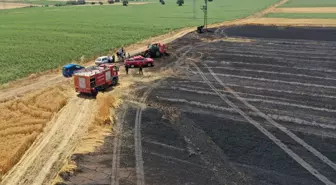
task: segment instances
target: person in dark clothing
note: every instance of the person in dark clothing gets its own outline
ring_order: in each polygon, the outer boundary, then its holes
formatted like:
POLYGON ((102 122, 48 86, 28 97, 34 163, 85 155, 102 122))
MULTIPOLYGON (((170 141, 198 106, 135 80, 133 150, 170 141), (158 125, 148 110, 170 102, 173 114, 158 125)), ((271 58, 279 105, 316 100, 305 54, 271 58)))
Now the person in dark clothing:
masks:
POLYGON ((143 68, 141 64, 139 67, 139 74, 143 75, 143 68))
POLYGON ((126 74, 128 74, 129 65, 127 63, 125 66, 126 74))

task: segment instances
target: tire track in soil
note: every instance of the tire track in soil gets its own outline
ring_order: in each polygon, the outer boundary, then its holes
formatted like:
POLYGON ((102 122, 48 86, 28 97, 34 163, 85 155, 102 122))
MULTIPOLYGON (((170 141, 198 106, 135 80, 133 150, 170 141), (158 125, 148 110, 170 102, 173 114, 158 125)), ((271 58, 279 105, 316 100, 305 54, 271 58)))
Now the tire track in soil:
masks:
MULTIPOLYGON (((145 185, 145 176, 143 164, 144 163, 142 154, 143 154, 142 146, 141 127, 141 123, 143 107, 139 106, 136 112, 136 115, 134 127, 134 141, 135 153, 136 169, 136 173, 137 185, 145 185)), ((118 132, 119 130, 118 136, 119 137, 115 137, 114 144, 112 164, 112 168, 111 185, 119 185, 119 174, 118 174, 120 162, 120 156, 121 140, 119 135, 121 135, 119 133, 122 133, 122 123, 118 122, 120 123, 117 126, 118 132)), ((180 63, 192 48, 192 46, 191 45, 187 45, 177 50, 179 52, 188 48, 185 52, 183 52, 181 56, 176 55, 178 54, 173 53, 178 59, 177 61, 167 65, 163 68, 167 68, 172 65, 179 65, 180 63)), ((140 103, 143 104, 145 103, 148 97, 152 90, 158 86, 161 82, 163 80, 160 80, 155 83, 149 87, 149 88, 143 95, 140 100, 140 103)), ((126 109, 124 113, 125 115, 126 111, 126 109)), ((123 117, 125 116, 124 114, 123 117)))
MULTIPOLYGON (((249 103, 241 97, 234 91, 229 87, 222 82, 210 68, 208 68, 209 71, 214 78, 228 91, 240 101, 245 105, 258 114, 269 122, 277 128, 281 130, 281 131, 285 133, 298 143, 300 144, 309 151, 317 157, 336 171, 336 164, 334 163, 318 151, 316 149, 309 145, 290 131, 278 123, 276 122, 271 118, 249 103)), ((208 66, 206 64, 202 64, 206 67, 208 66)))
POLYGON ((119 185, 119 174, 120 160, 121 142, 122 144, 121 135, 123 131, 123 122, 124 124, 126 114, 128 109, 128 105, 125 105, 123 114, 120 121, 117 121, 116 128, 117 132, 117 136, 115 138, 114 136, 113 145, 113 152, 112 165, 111 184, 112 185, 119 185))
POLYGON ((49 128, 45 128, 48 130, 46 134, 39 137, 16 165, 3 179, 1 185, 14 185, 50 184, 52 179, 58 172, 62 166, 65 159, 70 154, 78 139, 85 131, 87 127, 86 123, 90 120, 92 105, 92 101, 87 99, 82 99, 74 96, 68 103, 49 124, 49 128), (79 110, 74 112, 73 110, 79 110))
POLYGON ((208 84, 211 89, 217 93, 219 97, 233 108, 250 123, 253 125, 260 131, 264 134, 277 145, 285 152, 303 167, 322 182, 327 185, 334 185, 336 184, 332 182, 309 164, 298 155, 295 153, 286 145, 280 140, 273 135, 272 133, 267 130, 259 123, 254 120, 228 99, 227 99, 225 95, 221 94, 212 84, 207 78, 196 64, 192 62, 191 64, 195 67, 203 79, 208 84))

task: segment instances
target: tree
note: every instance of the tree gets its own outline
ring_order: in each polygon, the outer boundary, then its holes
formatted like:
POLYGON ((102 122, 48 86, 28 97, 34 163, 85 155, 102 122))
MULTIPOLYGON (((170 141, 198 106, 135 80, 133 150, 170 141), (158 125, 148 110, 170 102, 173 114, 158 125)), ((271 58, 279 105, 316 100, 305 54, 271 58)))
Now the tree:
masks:
POLYGON ((177 0, 177 4, 180 6, 182 6, 184 4, 184 0, 177 0))
POLYGON ((123 0, 123 6, 127 6, 128 4, 128 0, 123 0))

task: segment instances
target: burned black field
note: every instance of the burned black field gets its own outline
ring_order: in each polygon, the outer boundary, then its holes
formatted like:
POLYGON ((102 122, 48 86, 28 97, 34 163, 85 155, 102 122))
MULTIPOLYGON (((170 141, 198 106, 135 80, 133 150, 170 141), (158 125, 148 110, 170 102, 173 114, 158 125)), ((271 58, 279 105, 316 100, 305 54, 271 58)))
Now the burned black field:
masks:
POLYGON ((119 134, 114 137, 107 137, 104 145, 97 152, 86 155, 77 156, 75 160, 81 170, 74 176, 67 179, 66 184, 174 185, 219 185, 223 184, 284 185, 307 185, 336 184, 336 40, 335 29, 323 28, 286 28, 251 26, 213 29, 210 33, 199 34, 191 33, 173 42, 170 46, 174 62, 179 61, 173 69, 180 69, 179 76, 164 79, 138 92, 142 106, 127 101, 120 110, 120 122, 116 126, 119 134))

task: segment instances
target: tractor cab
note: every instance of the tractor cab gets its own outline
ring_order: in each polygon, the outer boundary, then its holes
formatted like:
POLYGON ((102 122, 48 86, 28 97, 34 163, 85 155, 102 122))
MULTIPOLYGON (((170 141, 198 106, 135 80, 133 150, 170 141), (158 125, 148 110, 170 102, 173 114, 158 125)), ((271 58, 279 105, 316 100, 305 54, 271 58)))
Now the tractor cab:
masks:
POLYGON ((166 48, 166 45, 161 43, 152 43, 154 44, 150 44, 147 46, 147 50, 141 55, 145 57, 155 58, 160 57, 164 55, 168 55, 166 48))

